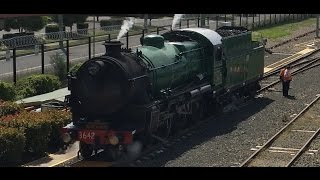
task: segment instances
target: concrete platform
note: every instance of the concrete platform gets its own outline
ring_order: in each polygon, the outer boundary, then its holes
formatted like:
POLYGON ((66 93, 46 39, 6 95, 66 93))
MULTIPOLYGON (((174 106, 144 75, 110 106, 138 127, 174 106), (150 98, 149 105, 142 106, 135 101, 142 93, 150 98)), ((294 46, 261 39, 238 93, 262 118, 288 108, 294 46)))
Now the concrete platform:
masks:
POLYGON ((49 154, 48 156, 23 165, 23 167, 54 167, 67 161, 77 158, 77 154, 79 149, 79 142, 75 142, 75 143, 70 146, 69 146, 67 150, 63 151, 62 150, 58 152, 53 154, 49 154))
POLYGON ((35 103, 40 104, 53 100, 55 100, 63 102, 65 97, 65 96, 70 94, 70 91, 66 88, 62 88, 64 89, 59 89, 55 91, 48 93, 36 96, 31 97, 16 101, 18 103, 32 104, 35 103))

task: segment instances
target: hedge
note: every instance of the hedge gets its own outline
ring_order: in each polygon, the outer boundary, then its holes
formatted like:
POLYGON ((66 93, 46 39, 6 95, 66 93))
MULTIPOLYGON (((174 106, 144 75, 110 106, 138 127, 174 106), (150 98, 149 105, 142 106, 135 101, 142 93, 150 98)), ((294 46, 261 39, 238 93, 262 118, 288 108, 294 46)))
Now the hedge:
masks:
POLYGON ((12 84, 0 81, 0 99, 8 101, 6 100, 14 100, 16 95, 16 93, 13 85, 12 84))
POLYGON ((58 77, 53 75, 43 74, 39 74, 41 75, 33 75, 21 79, 17 82, 16 87, 17 94, 23 98, 42 94, 46 93, 51 92, 60 88, 61 86, 61 82, 60 82, 58 77))
POLYGON ((26 141, 25 151, 27 151, 34 152, 35 154, 44 155, 48 148, 49 138, 49 136, 51 129, 50 124, 46 116, 41 113, 36 112, 32 111, 28 112, 24 111, 16 116, 12 120, 8 120, 5 122, 7 127, 17 128, 25 133, 26 141))
MULTIPOLYGON (((50 24, 52 25, 47 25, 45 28, 45 33, 48 33, 59 32, 59 26, 55 24, 50 24)), ((65 31, 65 27, 63 27, 63 31, 65 31)))
POLYGON ((44 113, 48 114, 49 118, 48 119, 50 123, 51 127, 51 132, 49 136, 49 147, 54 148, 58 148, 62 146, 63 144, 63 142, 61 136, 61 128, 65 126, 71 122, 71 113, 66 111, 49 111, 44 113))
POLYGON ((83 34, 84 35, 88 34, 88 30, 89 24, 87 23, 77 23, 77 33, 79 34, 83 34))
POLYGON ((17 113, 22 111, 23 109, 23 107, 21 105, 14 102, 6 101, 0 101, 0 117, 9 115, 13 115, 17 113))
POLYGON ((21 162, 22 156, 25 146, 25 137, 23 133, 23 132, 16 128, 12 128, 1 126, 0 127, 0 164, 3 165, 12 165, 21 162))
POLYGON ((62 146, 62 140, 60 136, 60 132, 61 128, 71 122, 71 116, 70 112, 62 111, 54 111, 36 112, 32 111, 28 112, 24 111, 19 114, 14 116, 10 115, 5 117, 0 118, 0 125, 13 128, 16 128, 23 132, 24 132, 26 140, 25 151, 30 152, 34 152, 35 154, 42 155, 46 153, 49 147, 57 149, 62 146))
POLYGON ((120 19, 116 19, 104 20, 100 20, 100 26, 102 27, 109 26, 122 25, 123 21, 123 20, 121 17, 120 19))
POLYGON ((77 23, 77 29, 88 29, 89 25, 88 23, 77 23))

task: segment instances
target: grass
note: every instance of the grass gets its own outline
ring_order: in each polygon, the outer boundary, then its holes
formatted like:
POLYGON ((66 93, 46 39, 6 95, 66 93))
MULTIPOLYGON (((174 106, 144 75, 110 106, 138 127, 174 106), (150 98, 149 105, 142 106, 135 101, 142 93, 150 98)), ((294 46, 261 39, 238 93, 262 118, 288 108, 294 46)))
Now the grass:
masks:
POLYGON ((270 27, 265 27, 252 32, 252 39, 255 40, 260 40, 261 37, 273 40, 277 40, 277 39, 289 36, 294 32, 306 26, 309 26, 316 23, 316 18, 310 18, 303 21, 298 22, 277 24, 270 27))

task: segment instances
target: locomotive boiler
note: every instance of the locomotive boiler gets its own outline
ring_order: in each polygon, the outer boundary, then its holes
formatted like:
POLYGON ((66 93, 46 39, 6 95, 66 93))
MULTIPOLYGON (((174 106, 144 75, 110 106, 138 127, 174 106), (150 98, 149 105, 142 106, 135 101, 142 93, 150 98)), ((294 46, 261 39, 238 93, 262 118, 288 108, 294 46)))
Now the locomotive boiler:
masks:
POLYGON ((141 40, 141 46, 134 52, 129 49, 122 49, 120 41, 109 41, 104 43, 106 50, 104 55, 90 59, 81 66, 75 75, 68 75, 68 87, 71 92, 66 98, 72 113, 72 123, 63 129, 63 138, 66 143, 76 140, 80 140, 80 153, 85 158, 90 157, 94 150, 103 148, 112 159, 117 159, 124 153, 130 152, 135 143, 149 144, 156 140, 163 141, 173 132, 192 124, 206 116, 218 111, 224 105, 232 101, 233 97, 249 96, 254 94, 259 87, 258 80, 263 76, 264 56, 264 47, 260 43, 251 40, 251 31, 241 27, 221 27, 215 31, 203 28, 190 28, 177 30, 158 35, 148 35, 141 40))

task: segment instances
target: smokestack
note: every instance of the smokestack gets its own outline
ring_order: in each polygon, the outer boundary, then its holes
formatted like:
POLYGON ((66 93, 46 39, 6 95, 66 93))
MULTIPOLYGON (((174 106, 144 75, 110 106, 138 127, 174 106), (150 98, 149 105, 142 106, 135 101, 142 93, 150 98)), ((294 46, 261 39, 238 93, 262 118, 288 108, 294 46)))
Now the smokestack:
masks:
POLYGON ((121 55, 121 45, 122 45, 124 44, 119 41, 107 41, 102 45, 105 45, 106 50, 106 54, 105 55, 117 58, 118 57, 121 55))

